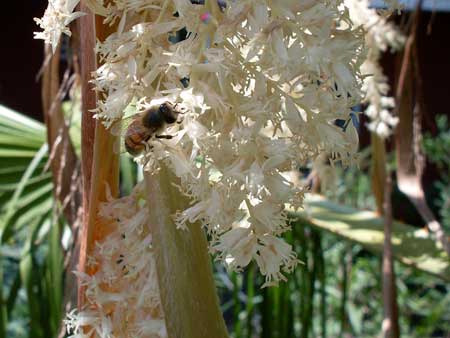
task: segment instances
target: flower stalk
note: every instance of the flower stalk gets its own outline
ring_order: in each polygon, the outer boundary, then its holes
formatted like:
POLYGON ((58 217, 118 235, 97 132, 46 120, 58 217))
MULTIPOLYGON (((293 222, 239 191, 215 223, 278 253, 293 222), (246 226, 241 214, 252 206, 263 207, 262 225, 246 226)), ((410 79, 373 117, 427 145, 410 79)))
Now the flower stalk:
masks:
MULTIPOLYGON (((85 193, 89 192, 88 205, 88 210, 85 209, 87 223, 82 227, 80 242, 81 244, 78 271, 89 274, 93 274, 96 270, 87 265, 87 257, 92 254, 96 241, 100 241, 110 230, 111 226, 111 222, 99 217, 99 204, 106 201, 109 194, 113 197, 117 197, 119 192, 119 155, 115 153, 113 149, 117 138, 108 131, 102 123, 95 123, 95 127, 92 162, 90 179, 90 187, 84 189, 85 193)), ((103 24, 102 19, 97 16, 95 18, 95 31, 96 39, 104 41, 108 35, 112 33, 116 28, 103 24)), ((92 128, 93 116, 88 110, 83 111, 82 130, 86 128, 88 130, 92 128)), ((78 307, 82 308, 85 302, 85 295, 81 286, 78 295, 78 307)), ((84 142, 82 152, 85 159, 89 159, 89 152, 92 151, 91 145, 84 142)), ((85 49, 83 53, 91 53, 92 55, 82 55, 81 59, 95 59, 95 53, 93 49, 85 49)), ((89 41, 93 37, 87 36, 81 36, 81 40, 89 41)), ((86 30, 85 33, 89 34, 93 30, 86 30)), ((84 108, 89 104, 86 102, 84 108)), ((85 184, 89 182, 85 180, 85 184)))
POLYGON ((169 338, 182 337, 188 338, 205 337, 224 338, 228 336, 221 312, 215 287, 205 234, 198 223, 190 224, 186 231, 178 230, 172 217, 178 210, 184 210, 187 204, 187 200, 174 185, 177 181, 176 176, 166 167, 162 167, 159 171, 145 174, 148 210, 156 267, 161 295, 161 301, 165 316, 167 333, 169 338))
POLYGON ((91 74, 96 70, 96 56, 94 52, 95 44, 95 17, 86 4, 84 0, 80 2, 80 10, 87 14, 78 20, 79 44, 79 52, 81 96, 82 122, 81 134, 82 150, 82 156, 81 160, 83 183, 83 206, 84 214, 83 225, 87 226, 87 219, 89 204, 89 198, 91 187, 91 182, 93 155, 96 121, 90 111, 96 108, 96 94, 92 86, 89 82, 91 79, 91 74))

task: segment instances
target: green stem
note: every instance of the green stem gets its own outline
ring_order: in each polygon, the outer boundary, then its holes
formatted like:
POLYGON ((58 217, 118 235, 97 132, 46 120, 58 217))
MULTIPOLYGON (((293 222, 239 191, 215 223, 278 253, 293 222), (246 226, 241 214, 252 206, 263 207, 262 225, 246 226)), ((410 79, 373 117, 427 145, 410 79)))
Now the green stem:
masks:
MULTIPOLYGON (((280 298, 280 316, 281 314, 280 321, 280 337, 292 337, 293 329, 293 308, 294 304, 292 304, 291 297, 291 287, 292 283, 288 282, 280 284, 281 295, 280 298)), ((294 245, 293 240, 292 232, 289 232, 283 235, 285 239, 290 245, 294 245)))
POLYGON ((300 282, 301 290, 301 330, 301 338, 308 338, 309 332, 309 324, 312 318, 309 317, 309 300, 310 302, 309 291, 310 293, 309 287, 310 273, 308 267, 308 246, 305 235, 305 227, 303 223, 299 222, 298 227, 297 233, 301 248, 299 259, 306 264, 302 267, 301 274, 301 284, 300 282))
POLYGON ((291 307, 290 300, 289 283, 287 282, 280 285, 279 302, 279 333, 280 337, 289 337, 288 332, 290 327, 291 317, 291 307))
POLYGON ((234 337, 236 338, 240 338, 241 336, 241 324, 239 319, 239 315, 241 311, 241 308, 239 298, 239 293, 240 287, 238 277, 238 273, 234 272, 232 273, 233 291, 233 301, 234 305, 233 307, 234 337))
POLYGON ((271 287, 270 293, 272 301, 271 315, 272 323, 272 333, 271 337, 280 337, 280 315, 281 317, 280 310, 280 287, 278 286, 276 287, 271 287))
POLYGON ((253 311, 254 306, 253 302, 254 296, 254 264, 250 264, 249 269, 248 267, 247 282, 247 299, 246 310, 247 318, 246 316, 247 332, 247 337, 252 337, 253 329, 252 325, 253 311))
POLYGON ((320 282, 320 288, 321 302, 320 306, 321 320, 321 334, 322 338, 326 338, 327 334, 326 327, 327 323, 326 318, 327 320, 327 314, 326 291, 326 279, 325 262, 324 255, 322 247, 322 240, 320 232, 319 237, 317 245, 318 245, 318 250, 319 254, 318 258, 319 272, 318 271, 320 282))
POLYGON ((340 312, 340 322, 341 324, 339 337, 343 337, 347 327, 347 323, 346 306, 348 295, 348 273, 347 269, 348 265, 348 248, 346 247, 343 252, 341 260, 342 278, 342 294, 340 312))
POLYGON ((262 321, 262 333, 261 337, 264 338, 271 338, 273 337, 272 333, 273 325, 272 321, 273 315, 273 302, 270 288, 264 288, 263 293, 263 302, 261 303, 262 321))
POLYGON ((310 274, 309 282, 308 297, 309 295, 308 304, 308 331, 312 331, 312 336, 315 337, 313 324, 314 316, 313 318, 314 307, 315 285, 316 280, 318 273, 318 255, 319 257, 317 241, 318 243, 318 235, 317 231, 311 230, 312 250, 312 270, 310 274))

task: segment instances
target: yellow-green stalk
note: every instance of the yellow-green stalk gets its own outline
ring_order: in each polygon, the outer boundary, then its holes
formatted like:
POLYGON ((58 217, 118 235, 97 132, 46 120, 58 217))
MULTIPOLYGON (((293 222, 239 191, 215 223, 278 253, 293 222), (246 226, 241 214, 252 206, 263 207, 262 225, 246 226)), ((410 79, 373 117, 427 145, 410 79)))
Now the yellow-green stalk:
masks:
POLYGON ((168 337, 173 338, 181 337, 186 338, 212 337, 219 338, 228 337, 224 321, 222 317, 213 277, 206 237, 199 223, 190 224, 187 230, 178 230, 172 217, 177 211, 186 209, 188 201, 174 184, 179 182, 177 178, 167 167, 163 166, 156 172, 147 172, 145 175, 149 224, 153 237, 152 242, 161 295, 161 301, 164 311, 168 337))

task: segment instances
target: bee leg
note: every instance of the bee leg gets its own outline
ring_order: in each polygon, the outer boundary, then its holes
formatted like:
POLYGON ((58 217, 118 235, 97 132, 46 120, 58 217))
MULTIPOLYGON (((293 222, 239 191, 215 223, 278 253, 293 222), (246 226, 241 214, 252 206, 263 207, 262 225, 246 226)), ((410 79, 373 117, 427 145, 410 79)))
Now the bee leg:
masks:
POLYGON ((155 135, 156 138, 165 139, 172 139, 173 137, 173 135, 155 135))
POLYGON ((146 152, 150 152, 151 151, 153 147, 147 142, 141 142, 144 144, 145 150, 146 152))
POLYGON ((183 122, 184 118, 185 117, 179 117, 176 122, 177 124, 181 124, 183 122))
POLYGON ((186 108, 182 106, 178 109, 176 108, 181 104, 178 102, 174 104, 173 108, 180 113, 185 113, 183 112, 187 109, 186 108))

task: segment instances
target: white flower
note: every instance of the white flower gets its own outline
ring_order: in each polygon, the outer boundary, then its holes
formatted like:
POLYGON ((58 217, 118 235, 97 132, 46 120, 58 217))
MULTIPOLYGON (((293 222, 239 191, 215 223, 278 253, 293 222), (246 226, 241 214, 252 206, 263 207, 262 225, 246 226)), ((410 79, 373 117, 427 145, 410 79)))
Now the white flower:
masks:
POLYGON ((51 46, 54 53, 58 44, 61 34, 71 35, 70 30, 66 27, 73 21, 85 14, 81 12, 72 12, 79 2, 79 0, 49 0, 49 3, 44 15, 41 19, 35 17, 35 21, 44 32, 35 32, 35 39, 43 39, 46 43, 51 45, 51 46))
POLYGON ((286 278, 280 271, 282 265, 285 266, 284 270, 289 273, 298 263, 295 253, 293 253, 291 245, 288 244, 279 238, 269 235, 258 237, 258 239, 261 243, 257 249, 258 253, 255 258, 258 265, 263 276, 265 276, 266 280, 263 287, 268 286, 277 285, 279 280, 286 280, 286 278))
MULTIPOLYGON (((395 107, 395 103, 393 98, 387 96, 389 90, 389 86, 386 77, 383 73, 379 61, 381 53, 389 48, 396 50, 401 49, 406 39, 395 26, 377 13, 375 9, 369 9, 369 1, 365 0, 346 0, 345 2, 349 8, 351 17, 355 23, 363 26, 366 31, 366 43, 368 47, 368 56, 362 67, 363 74, 368 75, 364 78, 363 89, 366 94, 365 100, 368 104, 365 114, 371 119, 368 128, 383 138, 390 136, 398 121, 398 119, 392 116, 389 110, 395 107)), ((389 1, 394 9, 399 9, 397 0, 389 1)))
POLYGON ((294 186, 282 173, 291 170, 300 162, 306 162, 326 152, 336 160, 351 162, 357 149, 357 136, 352 126, 345 132, 332 123, 338 118, 347 119, 351 107, 360 101, 362 80, 359 69, 364 54, 362 30, 353 27, 344 8, 337 3, 311 3, 299 5, 293 2, 246 1, 228 2, 222 13, 208 13, 209 6, 193 5, 187 0, 155 1, 143 10, 143 2, 137 1, 134 7, 129 2, 113 1, 106 22, 120 21, 120 34, 113 34, 97 48, 105 64, 97 72, 94 84, 107 95, 98 108, 97 115, 108 123, 119 118, 126 107, 134 101, 139 112, 143 107, 142 102, 156 104, 165 100, 179 103, 185 110, 181 126, 170 126, 165 132, 175 135, 172 140, 150 140, 152 151, 142 157, 146 170, 156 170, 162 160, 180 179, 179 191, 191 199, 192 205, 174 215, 177 228, 187 229, 187 223, 200 221, 214 241, 213 249, 235 269, 244 268, 252 257, 259 260, 262 272, 275 282, 282 277, 279 269, 289 269, 291 253, 285 253, 286 247, 275 241, 269 245, 267 241, 287 230, 284 204, 302 205, 303 190, 294 186), (175 43, 169 43, 169 35, 184 27, 188 32, 187 40, 175 43), (255 254, 256 245, 261 246, 261 253, 255 254), (273 244, 280 250, 267 250, 273 244), (266 238, 264 244, 256 238, 266 238), (244 228, 235 225, 246 223, 244 228))
POLYGON ((264 201, 255 205, 247 204, 250 216, 249 221, 252 225, 258 235, 261 235, 274 233, 279 234, 285 229, 287 220, 286 216, 282 211, 282 207, 275 205, 269 201, 264 201))
POLYGON ((255 234, 253 234, 250 228, 237 227, 220 236, 219 243, 212 247, 213 250, 221 252, 219 257, 227 261, 230 267, 231 268, 238 271, 249 264, 252 258, 254 258, 257 250, 257 238, 255 234))
POLYGON ((110 201, 100 206, 100 215, 110 221, 115 221, 116 225, 102 241, 97 242, 93 255, 98 264, 96 271, 92 276, 83 273, 77 272, 82 285, 86 287, 85 295, 87 300, 85 306, 80 312, 72 311, 68 313, 65 322, 71 337, 87 337, 110 338, 117 337, 118 332, 136 333, 135 337, 148 337, 163 338, 167 337, 161 305, 157 278, 151 243, 151 236, 147 220, 147 208, 142 195, 143 187, 141 183, 133 191, 131 195, 120 199, 110 201))

